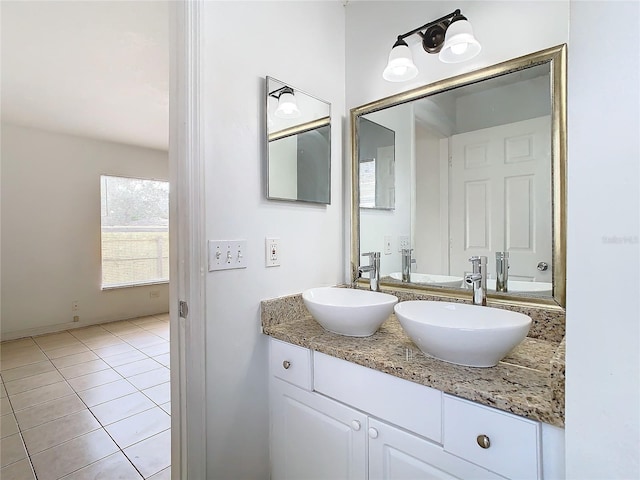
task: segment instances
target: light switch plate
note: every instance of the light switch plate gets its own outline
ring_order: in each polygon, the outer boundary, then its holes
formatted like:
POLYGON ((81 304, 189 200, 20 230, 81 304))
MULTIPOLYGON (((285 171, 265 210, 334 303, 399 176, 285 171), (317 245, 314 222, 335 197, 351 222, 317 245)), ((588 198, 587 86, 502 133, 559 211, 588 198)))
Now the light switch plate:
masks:
POLYGON ((399 241, 398 252, 402 252, 403 249, 409 249, 410 247, 410 243, 409 236, 399 236, 398 239, 399 241))
POLYGON ((392 252, 392 236, 390 235, 385 235, 384 238, 384 254, 389 256, 392 252))
POLYGON ((245 256, 246 248, 246 240, 208 240, 208 257, 209 271, 236 269, 246 268, 246 260, 245 256))

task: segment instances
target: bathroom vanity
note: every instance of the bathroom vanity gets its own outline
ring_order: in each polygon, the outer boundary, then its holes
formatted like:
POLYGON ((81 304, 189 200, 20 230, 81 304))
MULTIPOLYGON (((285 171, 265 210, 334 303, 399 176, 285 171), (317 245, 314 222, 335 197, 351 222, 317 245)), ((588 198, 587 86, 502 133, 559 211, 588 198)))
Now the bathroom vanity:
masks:
POLYGON ((558 392, 564 389, 563 378, 552 378, 550 372, 563 370, 564 360, 560 341, 528 338, 494 368, 461 367, 423 355, 405 335, 395 317, 391 316, 373 336, 365 338, 344 337, 324 331, 305 310, 298 296, 263 302, 263 331, 270 337, 271 462, 273 479, 324 478, 356 479, 399 478, 468 478, 555 479, 564 477, 563 395, 558 392))

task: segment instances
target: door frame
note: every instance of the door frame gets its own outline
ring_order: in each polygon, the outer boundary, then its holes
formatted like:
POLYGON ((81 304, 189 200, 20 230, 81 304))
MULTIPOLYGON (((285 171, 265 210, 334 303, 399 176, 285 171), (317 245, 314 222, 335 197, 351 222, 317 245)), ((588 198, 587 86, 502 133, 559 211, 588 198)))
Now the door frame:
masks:
POLYGON ((170 95, 169 147, 170 183, 170 263, 171 279, 170 283, 171 407, 171 473, 173 478, 198 479, 206 478, 206 450, 205 299, 205 249, 204 166, 201 105, 202 91, 201 73, 202 57, 202 20, 203 0, 183 0, 169 3, 170 95), (188 313, 180 316, 179 305, 182 300, 188 305, 188 313))

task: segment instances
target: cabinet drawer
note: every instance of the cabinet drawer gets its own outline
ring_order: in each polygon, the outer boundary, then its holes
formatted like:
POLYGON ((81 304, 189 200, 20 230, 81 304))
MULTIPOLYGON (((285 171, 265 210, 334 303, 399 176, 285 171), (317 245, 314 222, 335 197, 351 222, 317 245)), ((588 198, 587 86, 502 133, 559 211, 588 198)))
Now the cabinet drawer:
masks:
POLYGON ((444 394, 444 449, 447 451, 508 478, 522 480, 540 478, 540 457, 539 452, 540 426, 538 422, 533 421, 491 408, 444 394), (489 443, 486 449, 480 446, 478 436, 487 436, 489 443))
POLYGON ((311 375, 311 350, 290 344, 274 339, 270 339, 270 371, 273 376, 298 386, 307 390, 311 390, 312 386, 311 375))
POLYGON ((442 395, 440 391, 346 361, 314 351, 314 390, 396 425, 440 443, 442 436, 442 395))

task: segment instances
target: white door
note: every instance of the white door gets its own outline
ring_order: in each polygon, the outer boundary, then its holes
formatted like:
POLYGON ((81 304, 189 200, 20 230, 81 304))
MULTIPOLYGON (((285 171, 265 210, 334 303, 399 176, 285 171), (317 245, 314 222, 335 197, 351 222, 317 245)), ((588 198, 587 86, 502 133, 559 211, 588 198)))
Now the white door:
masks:
POLYGON ((441 446, 387 424, 373 419, 369 419, 369 479, 374 480, 442 480, 465 479, 500 479, 504 478, 489 471, 470 463, 444 451, 441 446))
POLYGON ((272 378, 271 403, 271 444, 272 480, 364 480, 366 476, 366 415, 320 395, 299 388, 280 380, 272 378))
POLYGON ((544 262, 552 266, 552 237, 550 116, 533 119, 451 136, 450 188, 450 274, 460 275, 471 270, 469 258, 474 255, 488 256, 488 272, 495 279, 495 252, 508 251, 510 256, 509 279, 552 282, 552 267, 543 272, 537 269, 538 262, 544 262))

